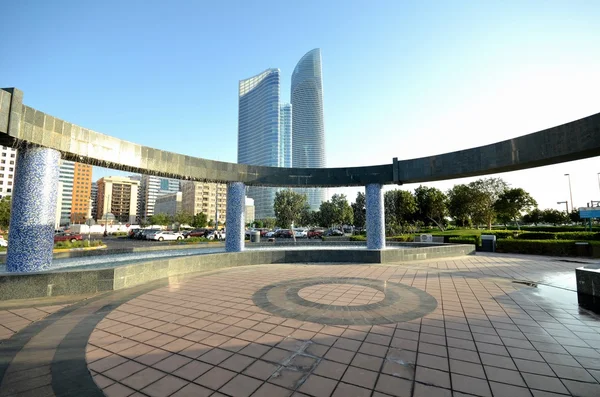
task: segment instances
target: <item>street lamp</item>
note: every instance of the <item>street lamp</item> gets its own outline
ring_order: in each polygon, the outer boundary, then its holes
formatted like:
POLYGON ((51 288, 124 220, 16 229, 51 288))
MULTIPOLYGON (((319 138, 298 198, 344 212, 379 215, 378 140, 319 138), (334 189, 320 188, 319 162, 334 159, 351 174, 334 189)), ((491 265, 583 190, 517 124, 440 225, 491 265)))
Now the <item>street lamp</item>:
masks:
POLYGON ((565 204, 566 206, 566 213, 569 214, 568 207, 568 202, 566 201, 559 201, 561 202, 557 202, 557 204, 565 204))
POLYGON ((570 174, 565 174, 563 175, 568 177, 569 186, 570 198, 571 209, 575 208, 573 206, 572 191, 571 186, 570 174))
POLYGON ((598 179, 599 191, 600 189, 600 172, 598 173, 597 174, 598 179))

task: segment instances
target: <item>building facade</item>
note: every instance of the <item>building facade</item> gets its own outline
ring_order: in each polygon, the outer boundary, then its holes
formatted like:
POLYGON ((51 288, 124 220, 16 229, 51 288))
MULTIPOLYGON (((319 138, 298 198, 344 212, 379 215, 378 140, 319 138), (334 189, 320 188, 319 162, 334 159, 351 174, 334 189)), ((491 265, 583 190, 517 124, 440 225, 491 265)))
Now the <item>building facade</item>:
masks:
POLYGON ((12 195, 13 188, 15 167, 16 157, 17 150, 13 148, 4 146, 0 146, 0 198, 12 195))
MULTIPOLYGON (((291 80, 292 128, 292 166, 300 168, 326 168, 323 105, 323 97, 321 55, 320 49, 314 49, 305 54, 300 60, 294 69, 291 80)), ((307 194, 309 204, 312 210, 318 210, 320 205, 325 199, 326 193, 325 189, 315 188, 313 189, 301 189, 303 193, 307 194)))
POLYGON ((182 211, 182 192, 177 192, 175 193, 167 194, 156 198, 154 209, 154 212, 157 214, 161 213, 170 216, 175 216, 177 213, 182 211))
MULTIPOLYGON (((268 69, 261 73, 239 82, 238 146, 238 163, 245 164, 279 167, 282 162, 280 158, 281 150, 280 123, 280 69, 268 69)), ((275 196, 276 188, 266 187, 247 187, 247 195, 254 199, 257 218, 273 217, 273 203, 275 196)))
POLYGON ((255 220, 255 211, 254 200, 250 198, 246 197, 245 200, 245 206, 244 219, 246 224, 253 223, 255 220))
POLYGON ((137 209, 137 200, 140 181, 125 177, 113 177, 104 177, 97 181, 97 186, 98 190, 97 197, 97 214, 98 220, 102 220, 105 214, 112 213, 115 218, 115 222, 127 223, 131 224, 136 223, 137 209))
POLYGON ((59 176, 59 180, 62 184, 61 205, 61 216, 60 225, 63 226, 70 224, 71 220, 71 215, 73 195, 73 187, 75 168, 75 162, 65 160, 61 160, 60 163, 59 176))
POLYGON ((97 209, 98 189, 98 187, 97 182, 92 182, 91 185, 91 191, 90 195, 91 205, 91 216, 94 220, 98 220, 97 209))
POLYGON ((214 220, 218 212, 218 222, 222 224, 226 222, 226 211, 227 189, 226 184, 220 184, 204 182, 186 181, 182 181, 182 210, 187 213, 195 215, 201 212, 206 214, 208 220, 214 220))
POLYGON ((71 203, 70 224, 83 224, 88 219, 90 211, 90 204, 92 177, 92 166, 90 165, 78 163, 74 163, 74 168, 71 203))
POLYGON ((176 179, 165 178, 149 175, 142 175, 140 181, 140 185, 138 213, 142 219, 146 220, 156 213, 155 208, 156 199, 161 196, 176 193, 180 190, 180 181, 176 179))

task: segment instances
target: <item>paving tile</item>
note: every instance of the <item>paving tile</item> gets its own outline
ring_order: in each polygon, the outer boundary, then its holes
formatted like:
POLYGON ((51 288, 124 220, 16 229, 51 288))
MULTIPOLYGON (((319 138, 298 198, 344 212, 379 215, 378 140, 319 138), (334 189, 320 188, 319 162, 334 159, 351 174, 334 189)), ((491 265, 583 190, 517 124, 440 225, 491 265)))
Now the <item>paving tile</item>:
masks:
POLYGON ((308 395, 316 397, 329 397, 332 393, 337 383, 337 381, 312 374, 306 380, 299 389, 299 391, 308 395))
POLYGON ((383 374, 381 374, 378 379, 375 390, 388 395, 396 396, 401 397, 410 397, 412 388, 412 381, 404 379, 398 378, 383 374))
POLYGON ((488 397, 492 397, 492 395, 487 381, 482 379, 465 376, 458 374, 451 374, 452 386, 453 390, 466 393, 472 394, 477 396, 488 397))
POLYGON ((452 397, 452 393, 450 390, 446 389, 418 383, 415 383, 414 388, 414 392, 413 397, 452 397))
POLYGON ((488 380, 515 385, 516 386, 527 387, 521 375, 518 371, 515 371, 497 367, 488 366, 484 366, 484 367, 488 380))
POLYGON ((532 395, 529 389, 525 387, 519 387, 503 383, 490 382, 490 386, 494 397, 531 397, 532 395))
POLYGON ((105 389, 103 389, 104 394, 108 397, 126 397, 131 395, 136 391, 129 388, 118 383, 115 383, 105 389))
POLYGON ((122 380, 121 382, 135 390, 140 390, 165 376, 166 374, 162 372, 152 368, 147 368, 130 376, 122 380))
POLYGON ((362 388, 357 386, 339 382, 332 396, 333 397, 350 397, 348 396, 357 397, 371 397, 371 390, 362 388))
POLYGON ((292 391, 275 385, 268 383, 266 383, 259 387, 251 397, 289 397, 292 393, 292 391))
POLYGON ((189 383, 185 381, 171 375, 167 375, 143 389, 141 391, 146 394, 152 397, 165 397, 169 396, 189 383))
POLYGON ((335 348, 331 347, 325 356, 326 359, 333 361, 339 362, 345 364, 349 364, 354 357, 355 353, 350 351, 335 348))
POLYGON ((563 380, 564 384, 567 388, 574 396, 583 397, 595 397, 600 396, 600 384, 594 383, 588 383, 580 382, 572 380, 563 380))
POLYGON ((235 372, 216 367, 205 373, 194 381, 196 383, 211 389, 216 390, 220 388, 228 382, 237 375, 235 372))
POLYGON ((179 390, 175 393, 169 397, 207 397, 209 396, 214 392, 211 390, 195 384, 190 383, 179 390))
POLYGON ((269 379, 277 370, 279 366, 260 360, 256 360, 253 364, 248 367, 243 373, 246 375, 263 380, 269 379))
POLYGON ((192 361, 173 372, 173 374, 184 379, 191 381, 195 380, 208 371, 213 368, 213 366, 199 361, 192 361))
POLYGON ((224 394, 230 395, 234 397, 247 397, 251 395, 262 383, 261 381, 254 379, 244 375, 237 375, 224 386, 218 390, 224 394))
POLYGON ((375 385, 378 376, 378 372, 371 371, 361 368, 350 366, 346 371, 342 379, 343 382, 352 384, 368 389, 372 389, 375 385))
POLYGON ((378 357, 368 355, 360 353, 356 354, 351 363, 353 366, 362 368, 378 372, 382 367, 383 359, 378 357))
POLYGON ((147 368, 146 366, 140 364, 133 361, 128 361, 115 367, 109 370, 104 372, 103 375, 111 379, 118 381, 130 376, 135 373, 147 368))
POLYGON ((268 380, 269 383, 273 383, 280 386, 290 389, 295 390, 301 380, 306 374, 302 372, 297 371, 293 371, 285 368, 280 368, 277 372, 272 375, 268 380))
POLYGON ((521 373, 528 387, 532 389, 536 389, 545 391, 556 392, 564 394, 568 394, 567 390, 558 378, 526 373, 521 373))
POLYGON ((415 379, 418 382, 449 389, 451 387, 450 382, 450 376, 448 372, 441 371, 429 368, 419 366, 416 368, 415 379))

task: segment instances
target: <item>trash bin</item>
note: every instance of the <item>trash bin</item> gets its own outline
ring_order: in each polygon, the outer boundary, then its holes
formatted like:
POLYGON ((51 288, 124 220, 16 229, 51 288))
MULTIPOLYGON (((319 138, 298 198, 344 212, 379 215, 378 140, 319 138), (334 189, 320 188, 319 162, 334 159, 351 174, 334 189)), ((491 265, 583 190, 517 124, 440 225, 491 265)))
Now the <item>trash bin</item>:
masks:
POLYGON ((576 247, 576 255, 582 257, 588 257, 592 256, 591 247, 591 245, 587 242, 577 242, 575 243, 576 247))
POLYGON ((257 232, 251 232, 250 235, 250 241, 253 242, 257 243, 260 242, 260 232, 256 231, 257 232))
POLYGON ((496 236, 494 235, 481 235, 481 241, 482 245, 481 247, 481 251, 486 252, 495 252, 496 248, 496 236))

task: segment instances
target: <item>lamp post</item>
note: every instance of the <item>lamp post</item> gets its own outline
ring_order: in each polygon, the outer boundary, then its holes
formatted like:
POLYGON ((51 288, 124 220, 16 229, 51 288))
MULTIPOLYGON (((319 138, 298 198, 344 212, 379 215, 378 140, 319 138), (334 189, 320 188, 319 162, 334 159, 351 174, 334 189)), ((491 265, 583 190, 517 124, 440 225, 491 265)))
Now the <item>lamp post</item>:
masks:
POLYGON ((571 209, 575 208, 573 206, 572 192, 571 185, 570 174, 565 174, 563 175, 568 177, 569 187, 570 199, 571 209))
POLYGON ((600 171, 598 174, 597 172, 598 181, 599 191, 600 189, 600 171))
POLYGON ((566 206, 566 211, 567 215, 569 214, 568 207, 568 202, 566 201, 559 201, 561 202, 557 202, 557 204, 565 204, 566 206))

